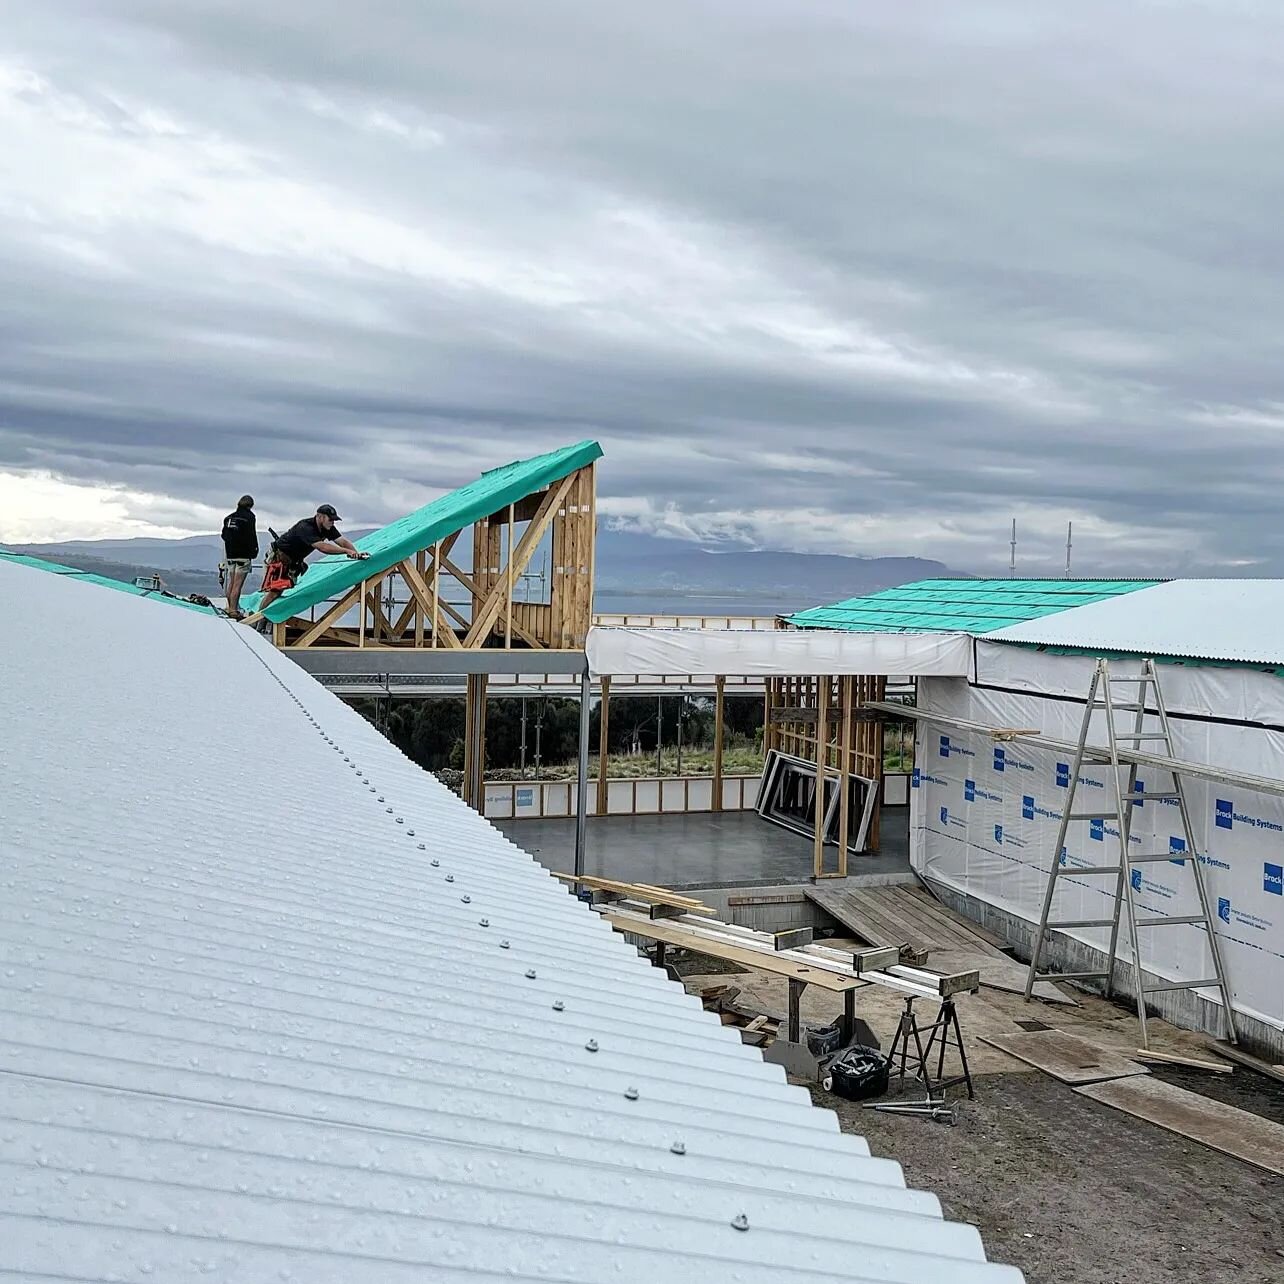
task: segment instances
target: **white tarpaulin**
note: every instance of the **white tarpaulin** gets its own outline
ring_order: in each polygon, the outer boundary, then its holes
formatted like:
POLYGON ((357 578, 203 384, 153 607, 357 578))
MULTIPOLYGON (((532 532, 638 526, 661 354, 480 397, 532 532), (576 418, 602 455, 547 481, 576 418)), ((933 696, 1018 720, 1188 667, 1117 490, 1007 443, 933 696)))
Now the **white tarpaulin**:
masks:
POLYGON ((816 675, 955 676, 968 674, 971 652, 970 639, 964 634, 899 634, 813 630, 750 630, 593 628, 589 632, 585 648, 592 675, 701 676, 783 676, 816 675))
MULTIPOLYGON (((1038 919, 1069 779, 1069 754, 996 741, 988 735, 920 721, 911 793, 911 860, 916 871, 1033 923, 1038 919)), ((1234 786, 1186 777, 1184 781, 1196 841, 1236 1008, 1280 1030, 1284 1027, 1284 799, 1234 786)), ((1160 679, 1173 722, 1176 757, 1258 776, 1284 778, 1284 679, 1243 668, 1161 666, 1160 679)), ((1049 738, 1076 741, 1094 659, 1052 654, 978 641, 976 685, 961 679, 920 682, 918 707, 991 726, 1034 728, 1049 738)), ((1130 847, 1137 852, 1172 851, 1172 861, 1140 865, 1132 873, 1137 904, 1146 916, 1180 916, 1199 912, 1193 879, 1182 863, 1183 829, 1176 801, 1157 800, 1134 809, 1130 847)), ((1143 967, 1171 980, 1212 976, 1206 935, 1194 925, 1176 925, 1140 930, 1143 967)), ((1090 919, 1109 916, 1114 887, 1108 875, 1059 878, 1053 918, 1090 919)), ((1068 867, 1111 864, 1118 858, 1117 829, 1112 820, 1071 821, 1061 861, 1068 867)), ((1086 767, 1081 775, 1074 809, 1086 812, 1111 792, 1106 767, 1086 767)), ((1140 769, 1139 784, 1150 792, 1171 790, 1170 774, 1140 769)), ((1071 929, 1068 934, 1100 950, 1108 947, 1108 929, 1071 929)), ((1137 665, 1116 660, 1113 672, 1137 672, 1137 665)), ((1120 958, 1129 958, 1126 927, 1120 932, 1120 958)), ((1215 990, 1199 991, 1216 1002, 1215 990)))

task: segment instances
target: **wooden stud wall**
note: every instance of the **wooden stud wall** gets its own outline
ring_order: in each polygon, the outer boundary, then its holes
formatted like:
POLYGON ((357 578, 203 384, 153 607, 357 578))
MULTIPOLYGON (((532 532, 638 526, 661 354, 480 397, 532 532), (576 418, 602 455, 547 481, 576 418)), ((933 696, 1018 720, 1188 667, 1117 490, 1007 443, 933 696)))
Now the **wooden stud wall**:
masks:
POLYGON ((881 720, 867 720, 858 716, 859 708, 867 702, 884 700, 887 678, 880 676, 853 676, 849 678, 818 678, 810 675, 768 679, 765 700, 768 723, 764 732, 764 749, 772 748, 813 763, 820 762, 827 772, 862 776, 880 782, 868 838, 870 849, 878 851, 885 726, 881 720), (807 720, 772 722, 781 710, 806 711, 807 720), (826 715, 824 719, 823 754, 818 751, 822 693, 826 715))

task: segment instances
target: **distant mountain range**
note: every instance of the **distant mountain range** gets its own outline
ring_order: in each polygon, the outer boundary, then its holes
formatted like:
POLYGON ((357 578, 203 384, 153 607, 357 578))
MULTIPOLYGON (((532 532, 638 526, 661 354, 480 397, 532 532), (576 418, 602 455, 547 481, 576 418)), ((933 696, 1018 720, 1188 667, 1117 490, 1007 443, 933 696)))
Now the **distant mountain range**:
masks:
MULTIPOLYGON (((788 611, 870 593, 917 579, 958 576, 941 562, 909 557, 878 558, 714 548, 642 534, 604 529, 598 535, 597 586, 600 610, 628 610, 631 599, 640 603, 631 609, 680 611, 686 602, 726 602, 720 609, 732 614, 788 611)), ((125 581, 158 573, 173 592, 215 595, 222 545, 219 537, 202 535, 178 539, 137 538, 12 545, 11 549, 125 581)))
POLYGON ((957 575, 940 562, 910 557, 867 558, 835 555, 711 548, 681 541, 628 532, 601 530, 597 546, 597 585, 599 592, 615 596, 633 593, 649 596, 661 593, 678 597, 744 597, 778 599, 790 610, 865 594, 915 580, 957 575))

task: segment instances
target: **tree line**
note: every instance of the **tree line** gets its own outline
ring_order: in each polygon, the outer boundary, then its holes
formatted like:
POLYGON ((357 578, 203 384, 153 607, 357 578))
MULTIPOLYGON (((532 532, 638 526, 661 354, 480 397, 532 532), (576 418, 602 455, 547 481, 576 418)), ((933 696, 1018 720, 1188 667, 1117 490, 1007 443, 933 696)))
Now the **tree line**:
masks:
MULTIPOLYGON (((577 760, 580 710, 578 700, 549 696, 509 697, 487 701, 486 760, 488 768, 532 770, 566 765, 577 760)), ((715 701, 709 697, 678 695, 662 696, 612 696, 609 703, 608 748, 609 754, 654 754, 658 741, 667 750, 679 743, 690 748, 711 748, 715 737, 715 701)), ((465 706, 462 697, 422 699, 357 699, 350 703, 417 764, 430 771, 462 767, 464 758, 465 706)), ((724 744, 760 744, 763 719, 762 697, 727 697, 724 706, 724 744)), ((590 750, 596 755, 599 746, 601 707, 596 701, 590 719, 590 750)))

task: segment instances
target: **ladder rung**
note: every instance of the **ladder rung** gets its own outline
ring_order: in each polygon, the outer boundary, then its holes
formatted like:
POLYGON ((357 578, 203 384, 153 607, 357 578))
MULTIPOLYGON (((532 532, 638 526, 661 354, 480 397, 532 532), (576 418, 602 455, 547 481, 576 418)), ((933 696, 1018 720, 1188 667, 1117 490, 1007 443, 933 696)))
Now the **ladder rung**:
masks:
POLYGON ((1206 979, 1178 982, 1171 982, 1154 986, 1143 987, 1143 992, 1148 994, 1158 992, 1185 989, 1213 987, 1220 987, 1221 983, 1219 978, 1206 979))
POLYGON ((1077 972, 1073 973, 1035 973, 1035 981, 1058 981, 1105 978, 1108 974, 1104 972, 1077 972))
POLYGON ((1190 924, 1199 924, 1207 927, 1207 919, 1202 915, 1174 916, 1159 916, 1135 919, 1135 923, 1137 927, 1150 926, 1190 924))
POLYGON ((1045 924, 1045 928, 1055 929, 1113 926, 1114 919, 1102 919, 1098 920, 1071 920, 1049 921, 1045 924))
POLYGON ((1110 873, 1117 874, 1121 873, 1120 866, 1074 867, 1055 867, 1053 871, 1054 876, 1063 876, 1085 874, 1095 874, 1110 873))
POLYGON ((1108 811, 1082 812, 1072 812, 1066 818, 1071 821, 1099 819, 1116 819, 1118 814, 1113 810, 1108 811))
POLYGON ((1168 737, 1168 733, 1163 731, 1153 731, 1149 732, 1116 732, 1115 740, 1155 740, 1159 739, 1166 740, 1168 737))
MULTIPOLYGON (((1137 702, 1118 702, 1111 700, 1108 707, 1114 710, 1133 711, 1141 711, 1145 709, 1144 704, 1137 702)), ((1105 700, 1100 699, 1095 702, 1095 706, 1099 708, 1106 708, 1107 704, 1105 700)))
POLYGON ((1151 863, 1174 860, 1182 860, 1190 858, 1191 852, 1174 852, 1170 850, 1162 853, 1132 854, 1128 856, 1129 864, 1151 863))
POLYGON ((1113 675, 1113 674, 1109 676, 1109 681, 1121 683, 1149 683, 1155 681, 1155 675, 1151 674, 1136 676, 1113 675))
POLYGON ((1177 800, 1181 798, 1181 794, 1176 791, 1137 793, 1128 797, 1126 801, 1142 802, 1146 801, 1177 800))

